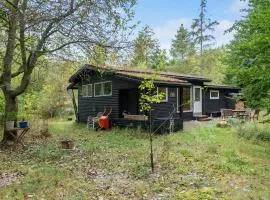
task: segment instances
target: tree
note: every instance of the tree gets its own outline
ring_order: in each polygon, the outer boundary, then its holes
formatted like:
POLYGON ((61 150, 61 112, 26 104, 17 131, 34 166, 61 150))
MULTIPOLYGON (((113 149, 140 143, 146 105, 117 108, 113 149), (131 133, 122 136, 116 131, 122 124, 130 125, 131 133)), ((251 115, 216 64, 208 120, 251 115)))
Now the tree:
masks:
POLYGON ((139 66, 154 67, 157 61, 156 60, 156 56, 161 54, 162 53, 159 46, 158 41, 159 40, 154 39, 154 33, 152 29, 148 26, 145 26, 138 34, 138 36, 134 42, 134 47, 133 56, 131 62, 133 66, 139 66))
POLYGON ((247 9, 247 16, 234 24, 230 31, 235 31, 235 37, 229 46, 228 57, 227 62, 230 67, 228 72, 227 79, 230 82, 236 83, 243 87, 243 94, 249 106, 253 108, 266 108, 270 113, 270 66, 269 62, 270 58, 270 31, 269 27, 270 13, 270 2, 267 0, 249 0, 249 9, 247 9))
POLYGON ((153 149, 153 135, 154 133, 152 129, 152 120, 151 118, 152 104, 156 104, 160 103, 162 99, 163 99, 165 94, 161 92, 159 93, 158 94, 154 83, 156 76, 154 75, 150 76, 146 76, 139 86, 140 92, 140 97, 139 101, 140 109, 141 112, 146 112, 148 113, 150 125, 149 126, 149 133, 150 153, 150 158, 151 168, 152 172, 154 172, 154 168, 153 149))
MULTIPOLYGON (((40 57, 44 56, 57 54, 67 58, 76 52, 78 56, 80 49, 85 49, 97 44, 108 48, 121 48, 126 45, 126 32, 134 27, 129 23, 133 16, 132 8, 136 0, 114 0, 110 1, 104 0, 95 0, 91 1, 81 0, 54 1, 42 0, 37 1, 21 0, 4 0, 0 2, 0 31, 3 36, 0 40, 0 47, 4 46, 4 51, 0 76, 0 83, 5 99, 5 116, 6 120, 17 121, 18 105, 17 100, 18 96, 24 93, 30 82, 31 75, 40 57), (19 84, 14 84, 14 79, 20 79, 19 84), (8 115, 12 117, 7 119, 8 115)), ((4 130, 3 143, 14 139, 8 131, 4 130)))
POLYGON ((153 53, 150 58, 150 66, 151 68, 156 70, 160 70, 164 69, 167 64, 167 59, 166 50, 162 50, 159 48, 157 48, 153 53))
MULTIPOLYGON (((200 13, 198 18, 197 19, 193 19, 193 22, 191 26, 192 30, 191 34, 192 34, 194 41, 195 44, 199 45, 200 52, 200 56, 202 56, 204 48, 210 45, 209 43, 210 41, 215 39, 213 35, 209 34, 209 31, 214 31, 214 27, 219 24, 218 23, 215 19, 213 22, 210 18, 206 18, 207 9, 206 11, 207 0, 201 0, 200 9, 200 13)), ((201 73, 203 70, 202 61, 201 64, 201 73)))
POLYGON ((219 47, 221 48, 210 49, 204 50, 202 57, 200 55, 196 54, 191 55, 187 57, 184 61, 180 60, 176 60, 171 66, 167 67, 166 66, 166 70, 175 72, 180 73, 194 75, 201 75, 208 78, 212 80, 213 83, 218 84, 224 84, 224 80, 226 75, 226 71, 228 67, 228 63, 225 62, 227 55, 226 48, 224 47, 219 47), (203 63, 204 67, 204 69, 201 73, 200 68, 200 63, 203 63))
POLYGON ((89 59, 89 63, 94 65, 97 66, 104 66, 106 64, 107 58, 107 52, 105 47, 101 47, 101 46, 96 45, 90 50, 91 52, 89 54, 90 58, 89 59))
POLYGON ((195 53, 194 45, 192 41, 191 35, 188 31, 188 30, 184 28, 183 24, 182 23, 180 27, 177 31, 177 34, 175 35, 175 39, 172 40, 172 43, 171 47, 170 52, 172 56, 175 60, 184 60, 188 57, 187 56, 191 55, 195 53))

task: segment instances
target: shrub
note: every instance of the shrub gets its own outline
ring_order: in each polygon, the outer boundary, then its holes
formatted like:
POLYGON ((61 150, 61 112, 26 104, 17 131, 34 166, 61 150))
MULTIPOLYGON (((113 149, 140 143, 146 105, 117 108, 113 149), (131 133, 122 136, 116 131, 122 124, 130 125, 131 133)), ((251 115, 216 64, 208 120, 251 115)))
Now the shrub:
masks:
POLYGON ((270 131, 263 131, 259 133, 256 138, 257 139, 264 141, 270 142, 270 131))
POLYGON ((238 126, 236 131, 237 131, 238 136, 242 137, 249 140, 253 139, 258 140, 264 141, 266 142, 270 142, 270 125, 268 124, 249 123, 248 123, 241 125, 238 126))

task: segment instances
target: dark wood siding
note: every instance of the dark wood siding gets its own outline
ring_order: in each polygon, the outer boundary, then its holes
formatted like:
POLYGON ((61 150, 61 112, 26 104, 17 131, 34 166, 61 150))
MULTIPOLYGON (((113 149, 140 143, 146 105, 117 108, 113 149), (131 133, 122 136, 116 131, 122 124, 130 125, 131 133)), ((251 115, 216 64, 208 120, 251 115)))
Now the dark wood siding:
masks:
MULTIPOLYGON (((154 104, 152 107, 153 109, 152 113, 153 125, 154 129, 160 126, 160 125, 164 120, 169 118, 171 114, 172 114, 174 121, 175 130, 182 130, 183 128, 183 118, 181 114, 181 112, 177 113, 177 105, 178 105, 182 104, 180 100, 182 95, 181 90, 179 90, 179 99, 177 99, 177 88, 175 87, 168 87, 168 101, 166 102, 162 102, 158 104, 154 104), (177 101, 179 101, 179 104, 177 104, 177 101)), ((166 120, 165 124, 164 125, 159 132, 167 132, 170 122, 170 120, 166 120)))
POLYGON ((152 107, 153 111, 152 110, 152 115, 154 118, 159 117, 167 117, 174 111, 174 107, 176 112, 177 103, 176 90, 178 89, 174 88, 168 88, 168 101, 166 102, 162 102, 158 104, 154 104, 152 107), (173 93, 176 95, 173 97, 171 97, 170 94, 173 93))
MULTIPOLYGON (((106 109, 112 108, 112 112, 110 116, 112 120, 113 124, 120 125, 130 126, 134 125, 135 126, 144 125, 144 127, 147 127, 148 122, 144 122, 125 120, 121 120, 120 106, 119 101, 119 94, 121 90, 132 89, 138 89, 139 83, 134 82, 129 80, 123 80, 112 75, 105 75, 101 76, 100 74, 96 73, 91 75, 88 81, 84 81, 83 85, 84 84, 93 84, 93 94, 94 92, 94 83, 110 81, 112 82, 112 95, 108 96, 92 97, 83 97, 81 94, 81 87, 79 87, 78 104, 78 112, 79 122, 86 122, 89 115, 90 116, 96 116, 98 112, 103 112, 104 106, 108 108, 106 109)), ((152 117, 154 130, 156 128, 167 118, 168 118, 175 108, 175 113, 173 114, 175 129, 175 131, 183 129, 183 124, 182 117, 180 113, 176 113, 177 105, 177 87, 168 87, 168 101, 153 105, 152 117)), ((165 127, 169 127, 169 120, 166 120, 165 127)), ((138 108, 138 102, 134 101, 134 106, 138 108)), ((166 86, 158 85, 161 87, 165 87, 166 86)), ((181 92, 179 95, 181 96, 181 92)))
POLYGON ((235 101, 230 95, 229 97, 229 93, 236 93, 240 91, 236 89, 210 89, 210 88, 204 90, 204 98, 203 109, 205 114, 209 114, 212 112, 217 112, 221 110, 219 109, 225 108, 230 109, 234 109, 235 101), (219 92, 219 99, 210 99, 210 91, 212 90, 218 90, 219 92))
POLYGON ((185 121, 189 121, 194 119, 193 115, 193 111, 189 111, 191 112, 183 112, 183 120, 185 121))
MULTIPOLYGON (((112 81, 112 94, 111 96, 89 97, 82 97, 81 94, 80 89, 79 87, 78 104, 78 108, 79 122, 86 122, 88 116, 96 116, 98 112, 103 112, 104 108, 104 106, 108 108, 112 108, 111 118, 118 118, 119 116, 119 91, 120 89, 124 89, 137 88, 138 84, 135 83, 130 81, 117 79, 113 76, 109 75, 104 76, 100 76, 96 73, 95 76, 91 76, 89 81, 87 81, 83 84, 93 84, 98 82, 111 81, 112 81)), ((94 90, 94 85, 93 88, 94 90)))

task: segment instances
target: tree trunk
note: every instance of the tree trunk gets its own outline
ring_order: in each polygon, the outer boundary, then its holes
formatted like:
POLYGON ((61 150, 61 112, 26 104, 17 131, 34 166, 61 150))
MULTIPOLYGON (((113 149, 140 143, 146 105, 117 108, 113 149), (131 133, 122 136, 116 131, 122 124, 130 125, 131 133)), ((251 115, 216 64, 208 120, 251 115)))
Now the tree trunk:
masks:
MULTIPOLYGON (((4 132, 3 136, 2 143, 5 144, 10 141, 15 141, 15 138, 12 136, 11 131, 6 130, 6 122, 9 121, 13 121, 15 122, 14 125, 16 127, 17 122, 18 106, 17 99, 16 95, 15 97, 8 94, 4 93, 5 99, 5 105, 4 122, 4 132)), ((13 135, 17 136, 17 131, 12 131, 13 135)))

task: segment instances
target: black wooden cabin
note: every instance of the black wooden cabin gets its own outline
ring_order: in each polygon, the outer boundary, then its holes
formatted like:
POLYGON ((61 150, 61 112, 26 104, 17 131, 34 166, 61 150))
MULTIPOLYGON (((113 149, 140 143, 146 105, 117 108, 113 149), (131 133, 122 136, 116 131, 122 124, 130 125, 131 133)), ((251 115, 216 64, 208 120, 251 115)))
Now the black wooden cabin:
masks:
POLYGON ((154 130, 164 122, 164 124, 160 130, 163 132, 171 131, 175 132, 183 129, 183 120, 193 120, 195 115, 209 114, 213 111, 217 111, 221 108, 227 108, 232 106, 225 102, 226 100, 225 96, 233 92, 239 92, 238 88, 211 88, 212 86, 205 86, 205 82, 210 82, 211 80, 201 77, 178 74, 166 72, 155 72, 148 70, 125 69, 121 68, 98 67, 90 65, 86 65, 69 78, 70 85, 67 87, 72 93, 74 89, 78 89, 78 99, 77 104, 73 93, 73 101, 76 117, 78 122, 86 122, 89 116, 96 116, 98 112, 104 112, 104 107, 112 110, 110 117, 112 125, 131 127, 149 127, 149 120, 137 120, 124 118, 123 112, 132 115, 141 115, 139 108, 139 98, 140 94, 138 88, 142 80, 147 76, 155 74, 156 77, 154 83, 158 91, 160 90, 165 93, 164 100, 159 104, 152 105, 153 110, 151 113, 151 120, 153 124, 154 130), (219 99, 207 98, 208 93, 213 95, 214 90, 219 90, 219 99), (217 100, 219 102, 213 102, 217 100))

